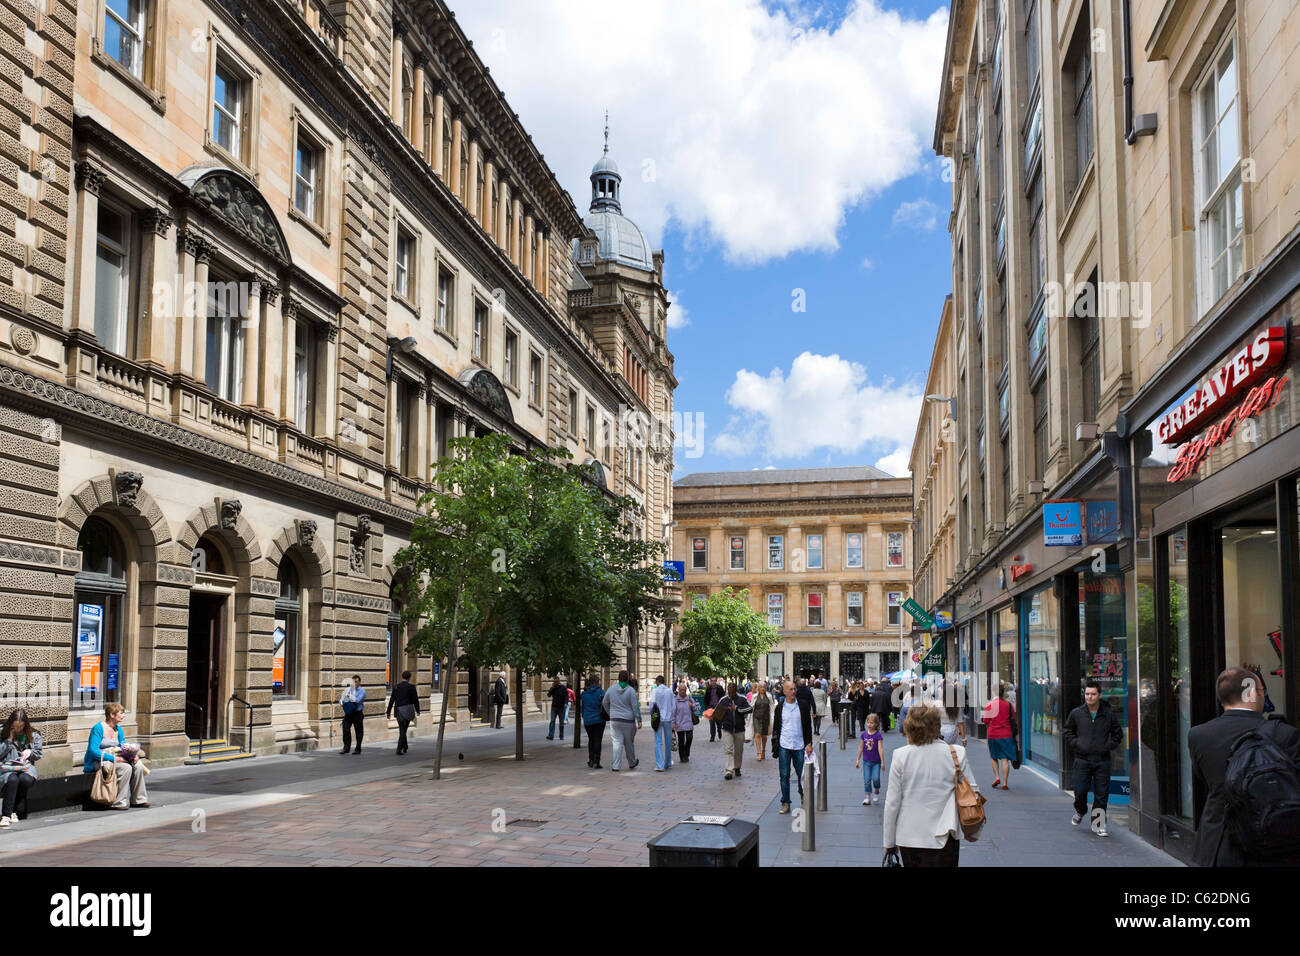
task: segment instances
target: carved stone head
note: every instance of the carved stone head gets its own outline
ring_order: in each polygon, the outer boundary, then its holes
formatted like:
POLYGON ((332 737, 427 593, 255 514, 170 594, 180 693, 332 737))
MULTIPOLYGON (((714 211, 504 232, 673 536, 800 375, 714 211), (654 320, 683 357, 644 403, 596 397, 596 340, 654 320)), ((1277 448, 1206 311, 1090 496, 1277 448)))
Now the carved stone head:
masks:
POLYGON ((297 522, 298 538, 298 543, 305 549, 310 550, 314 545, 314 541, 317 530, 317 521, 304 519, 297 522))
POLYGON ((242 511, 242 502, 237 499, 231 499, 221 501, 220 526, 225 531, 235 531, 237 523, 242 511))
POLYGON ((144 480, 142 473, 130 471, 117 472, 115 476, 115 490, 117 502, 120 506, 136 508, 137 497, 144 480))

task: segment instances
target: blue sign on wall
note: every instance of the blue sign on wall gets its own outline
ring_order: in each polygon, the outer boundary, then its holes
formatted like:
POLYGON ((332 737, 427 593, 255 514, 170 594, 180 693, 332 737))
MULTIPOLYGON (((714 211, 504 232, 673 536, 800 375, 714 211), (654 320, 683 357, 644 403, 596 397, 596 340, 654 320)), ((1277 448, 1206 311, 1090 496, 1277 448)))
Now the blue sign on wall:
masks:
POLYGON ((1043 504, 1044 546, 1077 546, 1083 543, 1082 504, 1078 501, 1050 501, 1043 504))
POLYGON ((684 574, 685 566, 684 561, 665 561, 663 566, 664 572, 663 578, 665 582, 680 582, 684 581, 684 574))
POLYGON ((116 654, 108 654, 108 660, 106 684, 106 689, 110 691, 118 689, 119 661, 119 656, 116 654))
POLYGON ((1104 543, 1115 542, 1118 538, 1119 522, 1119 512, 1117 503, 1113 501, 1090 501, 1087 505, 1087 517, 1088 539, 1089 543, 1104 543))

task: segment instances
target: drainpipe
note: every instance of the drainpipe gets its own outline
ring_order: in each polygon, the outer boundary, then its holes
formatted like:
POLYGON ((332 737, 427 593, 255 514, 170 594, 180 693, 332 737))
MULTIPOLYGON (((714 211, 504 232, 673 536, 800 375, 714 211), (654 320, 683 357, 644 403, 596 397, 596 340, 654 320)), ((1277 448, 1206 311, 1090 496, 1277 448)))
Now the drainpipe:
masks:
POLYGON ((1137 136, 1134 128, 1133 105, 1133 80, 1130 0, 1122 0, 1123 71, 1125 142, 1131 146, 1136 142, 1137 136))

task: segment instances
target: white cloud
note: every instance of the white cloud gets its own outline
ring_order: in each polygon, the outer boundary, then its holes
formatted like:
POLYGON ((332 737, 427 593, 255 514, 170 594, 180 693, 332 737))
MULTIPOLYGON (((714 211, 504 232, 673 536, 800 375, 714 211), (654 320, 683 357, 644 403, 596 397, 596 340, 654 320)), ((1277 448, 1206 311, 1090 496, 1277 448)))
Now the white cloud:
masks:
POLYGON ((935 229, 938 223, 938 210, 934 203, 927 199, 921 198, 914 201, 903 202, 895 211, 892 218, 893 225, 906 227, 920 231, 931 231, 935 229))
POLYGON ((895 477, 910 477, 910 449, 900 447, 890 454, 875 462, 873 466, 895 477))
POLYGON ((859 267, 865 270, 870 270, 874 268, 874 262, 868 257, 863 257, 859 267))
POLYGON ((681 290, 667 292, 669 307, 667 315, 667 327, 674 330, 682 328, 689 324, 689 314, 687 310, 681 303, 681 290))
POLYGON ((755 263, 799 250, 834 250, 846 211, 926 165, 946 36, 946 3, 922 21, 882 8, 878 0, 855 0, 838 20, 817 0, 783 0, 777 7, 758 0, 659 0, 651 4, 613 4, 600 0, 539 3, 534 0, 473 0, 456 10, 459 20, 551 167, 584 211, 588 205, 590 164, 600 155, 603 110, 610 110, 611 153, 622 166, 624 211, 643 227, 657 246, 670 219, 695 242, 717 242, 732 262, 755 263))
POLYGON ((856 454, 873 447, 899 449, 887 457, 890 461, 912 443, 922 398, 922 388, 916 383, 897 383, 886 377, 876 384, 869 380, 865 366, 834 355, 826 356, 804 352, 794 359, 788 373, 777 367, 766 376, 741 368, 725 397, 735 413, 714 443, 715 453, 728 456, 759 454, 772 459, 803 459, 822 449, 843 454, 856 454))

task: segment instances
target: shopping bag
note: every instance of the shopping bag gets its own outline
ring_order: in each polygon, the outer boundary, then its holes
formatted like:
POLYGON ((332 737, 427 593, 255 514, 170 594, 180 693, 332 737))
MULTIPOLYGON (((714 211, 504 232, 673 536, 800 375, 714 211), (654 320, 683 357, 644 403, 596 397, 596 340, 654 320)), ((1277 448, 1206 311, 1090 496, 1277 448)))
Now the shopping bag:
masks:
POLYGON ((91 788, 91 798, 93 802, 107 806, 113 805, 117 798, 117 777, 113 763, 108 761, 102 761, 91 788))

